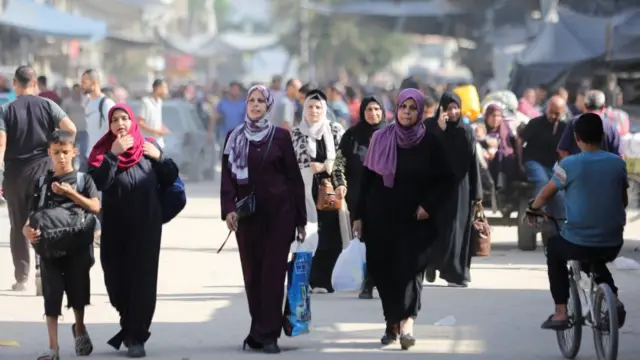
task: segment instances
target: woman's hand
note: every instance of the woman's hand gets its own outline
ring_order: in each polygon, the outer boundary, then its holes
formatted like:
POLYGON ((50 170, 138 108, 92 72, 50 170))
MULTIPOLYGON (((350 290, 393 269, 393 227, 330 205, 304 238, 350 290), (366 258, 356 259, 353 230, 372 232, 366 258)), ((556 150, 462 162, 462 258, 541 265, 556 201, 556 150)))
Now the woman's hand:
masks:
POLYGON ((339 185, 335 190, 336 195, 338 198, 339 199, 343 199, 345 198, 347 193, 347 189, 346 186, 342 185, 339 185))
POLYGON ((160 159, 161 153, 159 149, 152 143, 146 141, 143 145, 143 151, 144 155, 156 161, 160 159))
POLYGON ((234 212, 232 212, 228 214, 225 221, 226 221, 226 224, 229 230, 234 232, 237 231, 238 224, 237 221, 237 214, 234 212))
POLYGON ((355 220, 352 225, 353 238, 354 237, 358 237, 358 239, 361 235, 362 225, 362 221, 360 220, 355 220))
POLYGON ((305 241, 306 237, 306 231, 305 226, 299 226, 296 228, 297 232, 297 239, 296 239, 299 243, 303 243, 305 241))
POLYGON ((36 243, 39 241, 41 233, 40 230, 31 228, 28 224, 23 227, 23 235, 32 243, 36 243))
POLYGON ((497 149, 499 145, 498 140, 494 138, 491 138, 486 140, 486 143, 489 148, 492 148, 497 149))
POLYGON ((437 120, 438 126, 443 130, 445 130, 446 126, 446 122, 448 121, 448 116, 446 112, 441 106, 439 109, 439 117, 437 120))
POLYGON ((416 213, 417 219, 418 220, 424 220, 429 219, 429 214, 424 210, 422 206, 418 206, 416 213))
POLYGON ((124 136, 118 135, 118 137, 113 143, 111 148, 111 152, 117 156, 120 155, 132 147, 134 142, 132 136, 130 135, 126 135, 124 136))
POLYGON ((326 171, 326 167, 324 163, 315 162, 311 162, 310 165, 311 169, 314 174, 317 173, 325 172, 326 171))

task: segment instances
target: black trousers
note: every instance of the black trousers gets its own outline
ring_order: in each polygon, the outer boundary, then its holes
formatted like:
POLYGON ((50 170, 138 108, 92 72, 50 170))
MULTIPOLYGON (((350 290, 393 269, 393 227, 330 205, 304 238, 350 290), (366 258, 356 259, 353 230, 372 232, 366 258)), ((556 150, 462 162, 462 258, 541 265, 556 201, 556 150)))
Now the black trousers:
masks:
POLYGON ((93 252, 93 245, 86 248, 65 256, 57 258, 40 258, 41 275, 45 312, 45 316, 50 317, 56 317, 61 315, 63 296, 66 293, 67 301, 67 308, 81 309, 90 304, 90 270, 94 263, 93 252))
POLYGON ((556 305, 566 305, 569 298, 569 274, 567 263, 570 260, 574 260, 581 261, 581 270, 589 275, 592 263, 595 271, 594 278, 597 284, 605 283, 609 285, 616 295, 618 290, 615 284, 612 275, 605 263, 615 260, 621 249, 623 244, 611 247, 591 247, 578 245, 570 242, 558 235, 549 239, 546 251, 549 281, 552 296, 556 305))
POLYGON ((26 222, 28 217, 36 183, 39 177, 46 175, 47 171, 51 168, 51 163, 49 157, 28 165, 29 166, 22 168, 10 168, 5 170, 4 177, 2 185, 10 219, 10 247, 12 255, 14 267, 14 275, 17 282, 24 282, 28 279, 30 267, 30 242, 23 236, 22 229, 26 222))

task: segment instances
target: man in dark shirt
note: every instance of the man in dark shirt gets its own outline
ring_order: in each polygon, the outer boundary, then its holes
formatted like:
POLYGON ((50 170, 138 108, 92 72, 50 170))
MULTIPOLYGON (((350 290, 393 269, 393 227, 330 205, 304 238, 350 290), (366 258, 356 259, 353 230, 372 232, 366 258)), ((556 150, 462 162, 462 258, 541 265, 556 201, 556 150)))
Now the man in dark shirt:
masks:
POLYGON ((61 105, 62 100, 60 98, 56 92, 48 89, 48 81, 46 76, 39 76, 38 79, 38 87, 40 92, 38 96, 49 99, 55 102, 56 104, 61 105))
MULTIPOLYGON (((556 149, 567 124, 561 120, 566 110, 566 101, 561 97, 556 95, 550 98, 544 115, 531 119, 523 129, 519 131, 518 152, 518 157, 521 162, 520 166, 527 178, 535 187, 536 194, 549 182, 553 174, 553 168, 558 159, 556 149)), ((564 217, 564 205, 562 193, 558 193, 549 204, 547 211, 552 215, 559 218, 564 217)))
POLYGON ((16 291, 25 290, 30 268, 30 260, 29 243, 21 232, 28 216, 31 196, 37 179, 45 174, 51 167, 48 151, 48 137, 58 128, 75 136, 76 127, 59 106, 51 100, 37 96, 36 73, 30 66, 20 66, 16 71, 14 77, 14 88, 18 97, 12 102, 0 106, 0 169, 4 160, 4 177, 2 186, 7 203, 11 227, 10 234, 10 246, 14 263, 16 283, 11 288, 16 291))
MULTIPOLYGON (((586 112, 598 114, 603 121, 604 137, 602 149, 620 156, 623 156, 619 133, 611 121, 604 116, 606 109, 606 98, 604 93, 599 90, 590 90, 585 97, 584 104, 586 112)), ((558 144, 557 150, 561 158, 571 155, 577 154, 581 152, 574 136, 574 123, 577 117, 567 124, 567 125, 558 144)))

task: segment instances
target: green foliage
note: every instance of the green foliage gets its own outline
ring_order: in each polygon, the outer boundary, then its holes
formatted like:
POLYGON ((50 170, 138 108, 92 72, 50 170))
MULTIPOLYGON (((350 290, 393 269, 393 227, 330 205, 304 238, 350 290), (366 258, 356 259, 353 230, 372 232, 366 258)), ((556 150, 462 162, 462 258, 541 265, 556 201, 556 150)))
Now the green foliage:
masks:
MULTIPOLYGON (((335 72, 340 66, 353 74, 359 75, 363 74, 370 75, 384 68, 397 58, 405 55, 410 45, 410 38, 407 34, 394 33, 375 24, 368 22, 366 17, 315 14, 310 13, 310 41, 312 49, 312 61, 321 66, 326 65, 328 59, 335 69, 328 69, 335 72)), ((281 37, 281 42, 291 54, 300 54, 300 0, 271 0, 273 23, 281 25, 286 31, 281 37)), ((349 0, 323 0, 323 4, 334 4, 349 0)), ((322 1, 315 0, 315 4, 322 1)))

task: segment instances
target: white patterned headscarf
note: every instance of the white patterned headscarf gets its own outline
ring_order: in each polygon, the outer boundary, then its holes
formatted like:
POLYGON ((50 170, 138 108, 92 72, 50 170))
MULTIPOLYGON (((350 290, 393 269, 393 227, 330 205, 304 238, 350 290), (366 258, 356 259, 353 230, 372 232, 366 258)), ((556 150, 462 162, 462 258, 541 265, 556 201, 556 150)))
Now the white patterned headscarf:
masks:
POLYGON ((303 105, 303 120, 299 126, 301 132, 308 137, 307 150, 310 157, 315 159, 316 153, 316 141, 322 139, 325 143, 327 161, 326 159, 327 170, 330 174, 336 154, 334 141, 330 121, 327 115, 329 110, 325 94, 318 90, 314 90, 307 95, 303 105), (310 124, 307 119, 307 109, 309 102, 315 100, 319 101, 321 105, 321 117, 317 122, 310 124))
POLYGON ((248 91, 244 122, 233 130, 230 135, 224 150, 224 154, 229 156, 229 164, 232 174, 239 184, 247 184, 249 179, 248 168, 248 162, 249 142, 260 144, 268 140, 275 129, 275 127, 268 118, 270 113, 273 108, 274 100, 272 95, 269 89, 262 85, 255 85, 248 91), (248 99, 254 91, 260 91, 263 95, 267 106, 267 110, 264 116, 256 122, 248 117, 248 99))

